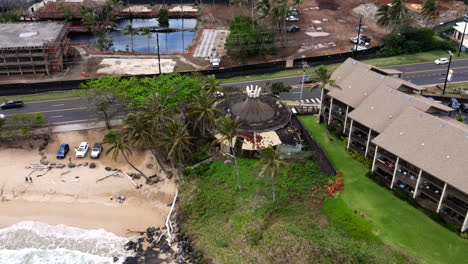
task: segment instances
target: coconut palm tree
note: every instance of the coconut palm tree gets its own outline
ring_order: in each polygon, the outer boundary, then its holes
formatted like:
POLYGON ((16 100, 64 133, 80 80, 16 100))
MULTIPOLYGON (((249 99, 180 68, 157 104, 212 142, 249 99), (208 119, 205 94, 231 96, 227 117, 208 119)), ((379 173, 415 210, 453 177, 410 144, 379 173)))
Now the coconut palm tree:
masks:
POLYGON ((265 18, 269 16, 271 11, 271 5, 269 0, 259 0, 256 5, 256 8, 260 14, 260 18, 262 19, 265 18))
POLYGON ((393 24, 397 24, 400 19, 406 14, 408 10, 406 9, 405 4, 406 0, 392 0, 391 5, 391 6, 389 9, 389 13, 392 23, 393 24))
POLYGON ((149 53, 150 51, 150 41, 152 37, 152 33, 150 29, 148 28, 144 28, 142 33, 141 34, 142 36, 146 36, 147 38, 147 49, 149 53))
MULTIPOLYGON (((312 77, 310 81, 316 84, 309 89, 311 90, 319 88, 321 89, 321 103, 323 100, 323 96, 325 87, 330 88, 338 87, 336 84, 335 80, 331 79, 331 73, 326 66, 322 65, 321 65, 314 71, 316 75, 317 76, 312 77)), ((321 112, 322 107, 320 107, 320 111, 319 114, 320 116, 321 112)))
POLYGON ((112 159, 117 160, 120 154, 123 156, 127 163, 143 177, 145 178, 148 183, 149 179, 145 174, 129 161, 128 156, 132 154, 128 140, 124 137, 116 130, 109 130, 104 137, 103 144, 109 144, 112 146, 107 150, 107 154, 112 152, 112 159))
POLYGON ((189 112, 188 114, 194 121, 194 129, 199 128, 203 137, 206 131, 213 127, 214 121, 217 115, 221 114, 222 112, 221 110, 215 107, 215 103, 219 100, 213 95, 211 95, 204 91, 194 97, 192 103, 188 107, 189 112))
POLYGON ((233 142, 239 132, 240 122, 237 116, 234 120, 229 116, 219 118, 216 122, 216 127, 217 131, 221 136, 217 141, 222 145, 227 142, 235 164, 237 176, 237 180, 238 190, 241 191, 242 187, 240 183, 240 174, 233 142))
MULTIPOLYGON (((167 123, 164 129, 162 137, 163 141, 166 145, 166 149, 173 171, 173 173, 176 172, 175 165, 177 160, 179 164, 179 167, 183 166, 183 160, 191 151, 189 147, 191 145, 191 141, 192 137, 188 133, 187 125, 183 126, 175 121, 171 120, 173 121, 167 123)), ((174 173, 179 181, 182 180, 179 175, 179 173, 174 173)))
POLYGON ((271 182, 272 186, 272 197, 274 203, 276 201, 275 184, 275 179, 277 174, 280 169, 286 165, 286 163, 285 163, 279 159, 280 155, 280 150, 279 148, 275 149, 270 145, 269 147, 264 149, 260 150, 260 161, 259 161, 262 166, 262 173, 266 171, 270 171, 271 182))
POLYGON ((131 39, 131 47, 132 53, 134 50, 134 36, 139 34, 135 28, 133 28, 132 24, 128 24, 124 29, 124 35, 130 35, 131 39))
POLYGON ((208 93, 210 95, 215 95, 221 91, 220 81, 215 78, 217 77, 211 76, 209 77, 208 77, 203 80, 202 89, 208 93))
POLYGON ((377 24, 378 24, 387 28, 392 24, 392 20, 390 16, 390 7, 387 5, 381 5, 378 9, 376 15, 377 20, 377 24))
POLYGON ((425 0, 425 1, 422 8, 422 15, 423 15, 425 19, 430 20, 434 22, 435 20, 439 15, 440 9, 440 5, 438 1, 436 0, 425 0))

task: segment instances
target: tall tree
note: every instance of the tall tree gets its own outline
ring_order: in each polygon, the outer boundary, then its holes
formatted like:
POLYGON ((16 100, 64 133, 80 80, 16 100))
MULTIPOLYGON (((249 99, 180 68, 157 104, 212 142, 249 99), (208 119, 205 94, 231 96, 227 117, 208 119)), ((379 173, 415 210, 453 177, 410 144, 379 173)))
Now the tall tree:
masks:
POLYGON ((202 89, 208 93, 210 95, 215 95, 221 91, 220 81, 213 76, 209 76, 211 77, 208 77, 203 80, 202 89))
MULTIPOLYGON (((318 88, 322 89, 321 90, 321 103, 323 100, 323 96, 325 87, 326 87, 330 88, 337 87, 335 80, 331 79, 331 73, 326 66, 322 65, 321 65, 317 68, 316 68, 314 72, 315 72, 316 76, 312 77, 310 81, 316 84, 310 88, 312 90, 318 88)), ((321 114, 321 110, 320 113, 318 114, 321 114)), ((320 110, 322 109, 321 107, 320 110)))
POLYGON ((84 85, 85 89, 83 93, 81 98, 83 102, 88 108, 89 111, 105 121, 107 129, 111 129, 111 125, 110 121, 120 115, 126 113, 126 104, 124 103, 124 99, 120 97, 110 90, 104 89, 99 88, 101 87, 93 87, 93 83, 89 83, 84 85))
POLYGON ((439 15, 440 9, 440 5, 438 1, 436 0, 425 0, 425 1, 422 8, 422 14, 424 17, 424 18, 433 22, 435 21, 435 20, 439 15))
POLYGON ((124 137, 116 130, 109 130, 104 137, 103 144, 110 144, 111 146, 106 153, 112 153, 112 159, 117 160, 120 154, 123 156, 127 163, 143 177, 145 178, 147 183, 150 179, 140 170, 133 164, 129 161, 128 156, 132 154, 132 152, 128 140, 124 137))
POLYGON ((133 53, 134 49, 134 36, 138 34, 137 30, 134 28, 133 28, 132 24, 128 24, 124 29, 124 35, 130 35, 131 39, 131 50, 133 53))
POLYGON ((213 95, 211 95, 204 91, 203 91, 194 97, 192 102, 188 108, 189 112, 188 114, 194 121, 194 129, 199 128, 202 136, 205 136, 205 132, 213 127, 214 121, 217 115, 221 114, 223 112, 214 106, 218 99, 213 95))
POLYGON ((144 28, 142 33, 141 34, 142 36, 146 36, 147 38, 147 44, 148 52, 150 52, 150 41, 152 37, 152 33, 150 29, 148 28, 144 28))
POLYGON ((220 117, 216 122, 216 127, 217 131, 221 136, 217 141, 222 145, 227 143, 230 149, 231 154, 235 164, 236 169, 237 179, 238 190, 241 191, 242 187, 240 181, 240 174, 236 156, 235 147, 233 143, 236 137, 239 132, 240 123, 239 118, 232 119, 230 116, 220 117))
POLYGON ((183 159, 191 152, 190 148, 191 142, 192 137, 188 133, 187 125, 182 125, 172 120, 166 124, 163 133, 163 140, 166 145, 166 149, 170 161, 172 166, 173 172, 176 176, 179 181, 184 179, 180 178, 180 173, 176 172, 175 164, 178 162, 179 164, 179 168, 183 166, 183 159))
POLYGON ((395 24, 405 15, 406 15, 408 10, 406 9, 405 4, 406 0, 392 0, 390 9, 389 10, 390 17, 394 24, 395 22, 395 24))
POLYGON ((392 20, 390 14, 390 7, 387 5, 381 5, 378 9, 376 15, 377 20, 377 24, 378 24, 387 28, 392 24, 392 20))
POLYGON ((270 0, 259 0, 256 5, 256 8, 260 14, 260 18, 262 19, 267 17, 269 16, 271 11, 271 7, 270 0))
POLYGON ((262 166, 262 173, 266 171, 270 171, 271 182, 272 186, 272 198, 274 203, 276 201, 275 184, 275 179, 278 172, 280 168, 284 167, 287 164, 285 163, 279 159, 280 157, 280 150, 279 148, 275 149, 271 146, 268 146, 270 147, 260 150, 260 163, 262 166))

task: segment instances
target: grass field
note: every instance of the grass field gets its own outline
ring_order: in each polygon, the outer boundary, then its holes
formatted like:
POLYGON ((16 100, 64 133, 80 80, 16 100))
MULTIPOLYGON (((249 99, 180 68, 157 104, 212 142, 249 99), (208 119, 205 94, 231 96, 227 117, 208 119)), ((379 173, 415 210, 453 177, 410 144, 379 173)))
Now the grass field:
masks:
POLYGON ((317 124, 317 118, 313 116, 301 116, 301 120, 328 155, 338 170, 342 171, 344 182, 344 191, 340 197, 350 209, 356 209, 366 215, 366 219, 372 220, 372 232, 384 242, 396 246, 426 263, 466 263, 468 256, 468 240, 464 240, 435 222, 418 210, 406 203, 400 200, 386 189, 378 185, 365 176, 368 169, 360 162, 351 158, 347 152, 342 141, 336 138, 332 142, 327 138, 324 126, 317 124))
POLYGON ((182 187, 181 210, 185 230, 193 237, 195 248, 202 251, 205 259, 212 263, 259 263, 263 264, 310 263, 411 263, 406 257, 384 244, 371 232, 369 223, 349 210, 340 198, 327 198, 322 210, 323 192, 311 197, 312 187, 319 187, 327 183, 327 177, 321 175, 316 163, 310 160, 291 163, 276 177, 277 203, 272 203, 269 177, 257 177, 260 170, 256 160, 239 159, 241 181, 244 191, 237 192, 235 171, 232 165, 226 165, 221 161, 204 165, 187 173, 188 179, 182 187))

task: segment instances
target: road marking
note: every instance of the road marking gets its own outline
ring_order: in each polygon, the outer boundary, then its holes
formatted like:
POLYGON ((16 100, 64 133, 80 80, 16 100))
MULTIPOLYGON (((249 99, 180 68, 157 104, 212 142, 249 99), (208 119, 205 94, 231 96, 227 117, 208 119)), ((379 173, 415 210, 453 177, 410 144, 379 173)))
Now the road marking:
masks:
POLYGON ((319 104, 321 104, 321 100, 317 98, 315 99, 317 100, 319 104))
POLYGON ((54 105, 51 105, 55 107, 56 106, 62 106, 66 104, 58 104, 54 105))
POLYGON ((52 116, 49 118, 60 118, 64 116, 62 115, 58 115, 56 116, 52 116))
POLYGON ((316 103, 314 99, 310 99, 312 103, 316 104, 314 103, 316 103))
MULTIPOLYGON (((444 68, 442 69, 426 70, 418 71, 408 72, 404 72, 404 74, 408 74, 421 73, 429 72, 444 71, 444 72, 448 69, 444 68)), ((450 68, 453 70, 462 69, 467 69, 468 67, 468 66, 463 66, 465 67, 454 67, 450 68)), ((453 73, 456 74, 456 73, 457 72, 453 73)))
POLYGON ((57 99, 52 100, 36 101, 32 101, 30 102, 26 101, 27 104, 35 104, 40 103, 53 102, 62 101, 77 100, 81 98, 77 97, 71 97, 73 98, 57 99))
MULTIPOLYGON (((62 109, 52 110, 45 111, 29 112, 21 112, 26 114, 41 113, 51 113, 65 111, 69 111, 84 110, 89 108, 86 107, 81 107, 77 108, 62 109)), ((10 113, 9 115, 5 115, 7 116, 11 115, 10 113)))
POLYGON ((311 102, 307 99, 304 100, 308 103, 309 103, 311 102))

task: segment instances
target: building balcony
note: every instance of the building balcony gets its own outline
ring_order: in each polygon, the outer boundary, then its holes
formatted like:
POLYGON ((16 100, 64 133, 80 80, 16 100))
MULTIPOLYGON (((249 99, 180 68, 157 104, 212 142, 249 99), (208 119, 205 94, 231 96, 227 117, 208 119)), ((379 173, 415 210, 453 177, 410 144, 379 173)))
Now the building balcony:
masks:
POLYGON ((443 204, 444 206, 448 207, 457 213, 463 216, 465 216, 468 210, 468 209, 461 206, 457 204, 453 201, 447 197, 448 198, 444 199, 443 204))
POLYGON ((441 196, 441 191, 437 190, 437 189, 435 190, 428 185, 427 185, 420 187, 420 191, 429 197, 435 200, 435 201, 439 201, 441 196))
POLYGON ((405 182, 400 179, 399 179, 395 181, 397 182, 396 183, 394 187, 395 188, 397 188, 401 190, 407 194, 407 195, 412 197, 414 193, 414 187, 407 184, 407 182, 405 182))
POLYGON ((464 221, 464 217, 466 216, 462 216, 457 213, 449 208, 443 206, 439 213, 446 221, 450 223, 458 226, 462 226, 464 221))
POLYGON ((30 53, 26 52, 21 52, 17 53, 0 53, 0 58, 15 58, 32 57, 46 57, 47 55, 47 53, 39 52, 34 52, 30 53))
POLYGON ((375 174, 379 176, 379 177, 386 186, 390 188, 392 180, 392 175, 386 171, 379 167, 375 170, 375 174))
POLYGON ((362 156, 366 155, 365 154, 365 147, 361 145, 355 141, 352 141, 350 144, 350 150, 351 150, 361 155, 362 156))

